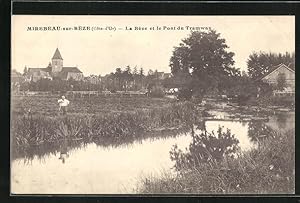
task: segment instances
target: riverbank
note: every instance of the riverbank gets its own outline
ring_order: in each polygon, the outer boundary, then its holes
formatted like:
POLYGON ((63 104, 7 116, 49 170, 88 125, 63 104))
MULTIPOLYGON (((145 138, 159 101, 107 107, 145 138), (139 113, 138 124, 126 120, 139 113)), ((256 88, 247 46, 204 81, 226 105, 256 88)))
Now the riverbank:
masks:
POLYGON ((178 102, 151 109, 143 109, 132 111, 114 112, 92 115, 89 114, 85 115, 80 114, 63 116, 47 116, 32 114, 20 116, 14 116, 11 122, 11 134, 12 142, 14 147, 28 147, 34 145, 39 145, 47 143, 53 143, 65 138, 70 140, 101 141, 109 140, 117 143, 121 141, 136 139, 145 132, 154 132, 158 130, 179 129, 191 124, 196 116, 197 111, 195 111, 193 103, 187 102, 178 102))
POLYGON ((242 121, 267 121, 269 116, 284 113, 291 112, 295 112, 294 108, 282 106, 276 106, 268 105, 270 106, 262 105, 238 105, 237 103, 226 101, 222 101, 214 99, 208 99, 204 103, 197 105, 197 110, 206 112, 203 119, 208 120, 219 120, 242 121))
POLYGON ((23 97, 18 99, 14 98, 12 102, 13 108, 11 124, 12 144, 17 147, 23 147, 48 143, 53 143, 66 137, 71 140, 100 141, 106 143, 108 139, 113 144, 136 139, 144 133, 154 132, 160 130, 164 130, 181 129, 194 123, 205 120, 218 120, 247 121, 254 120, 267 121, 269 116, 275 113, 274 109, 268 108, 263 109, 255 106, 238 106, 234 103, 224 102, 213 100, 203 105, 197 105, 191 102, 180 102, 173 99, 165 98, 144 98, 140 97, 122 98, 109 97, 105 98, 93 98, 87 99, 77 98, 70 103, 68 117, 58 116, 57 113, 56 98, 52 97, 23 97))
POLYGON ((236 158, 225 157, 221 162, 211 161, 200 165, 196 167, 185 168, 180 170, 175 176, 165 173, 161 174, 160 178, 146 177, 142 179, 136 193, 177 193, 214 194, 241 194, 268 194, 272 193, 283 194, 291 194, 295 192, 295 149, 294 145, 295 141, 295 131, 291 130, 284 134, 276 134, 260 142, 257 148, 243 153, 236 158))

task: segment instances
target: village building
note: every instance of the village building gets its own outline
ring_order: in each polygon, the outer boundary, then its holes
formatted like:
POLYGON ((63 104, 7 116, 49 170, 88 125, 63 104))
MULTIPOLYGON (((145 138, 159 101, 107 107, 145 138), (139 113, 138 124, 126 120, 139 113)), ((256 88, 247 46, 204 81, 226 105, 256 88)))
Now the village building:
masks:
POLYGON ((100 76, 95 75, 91 75, 86 77, 85 76, 85 81, 89 82, 93 84, 100 84, 101 82, 102 77, 99 75, 100 76))
POLYGON ((33 81, 35 82, 41 79, 46 79, 61 78, 62 80, 66 80, 73 79, 77 81, 85 79, 84 78, 83 73, 76 67, 64 67, 63 64, 63 59, 58 48, 57 47, 51 61, 46 68, 28 68, 28 70, 25 76, 28 81, 33 81))
POLYGON ((11 90, 14 92, 19 92, 20 88, 20 84, 25 80, 22 74, 16 71, 17 70, 12 70, 11 75, 11 90))
POLYGON ((157 73, 157 78, 161 80, 166 79, 171 77, 171 73, 157 72, 156 75, 157 73))
POLYGON ((274 87, 275 90, 273 91, 274 95, 294 95, 295 91, 295 72, 293 69, 286 65, 281 63, 281 64, 278 65, 271 68, 268 72, 264 74, 261 78, 262 81, 267 83, 274 87), (277 89, 279 78, 281 78, 284 80, 285 86, 282 90, 277 89))

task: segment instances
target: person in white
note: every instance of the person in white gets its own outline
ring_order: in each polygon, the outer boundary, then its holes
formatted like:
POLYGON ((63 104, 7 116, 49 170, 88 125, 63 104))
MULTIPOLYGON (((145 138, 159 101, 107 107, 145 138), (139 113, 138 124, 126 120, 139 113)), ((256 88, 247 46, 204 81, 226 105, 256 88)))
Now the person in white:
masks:
POLYGON ((67 111, 67 107, 69 104, 70 103, 69 100, 66 99, 65 96, 62 96, 62 98, 58 100, 59 106, 59 111, 62 111, 62 114, 65 115, 66 115, 67 111))

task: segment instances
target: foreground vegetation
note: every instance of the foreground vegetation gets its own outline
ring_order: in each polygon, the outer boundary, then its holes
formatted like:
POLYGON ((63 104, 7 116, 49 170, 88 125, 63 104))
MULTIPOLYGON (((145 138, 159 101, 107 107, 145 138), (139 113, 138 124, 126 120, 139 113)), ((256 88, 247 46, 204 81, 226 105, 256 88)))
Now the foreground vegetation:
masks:
MULTIPOLYGON (((101 96, 97 97, 86 98, 74 97, 66 97, 70 100, 70 104, 68 107, 68 114, 76 116, 77 115, 91 115, 109 113, 129 112, 129 111, 133 112, 137 110, 150 110, 159 107, 165 107, 170 105, 170 103, 175 103, 173 100, 165 98, 155 98, 132 96, 134 97, 108 96, 101 96)), ((57 100, 61 97, 58 95, 51 95, 47 96, 30 96, 12 97, 11 101, 12 109, 12 116, 23 115, 30 111, 31 114, 38 115, 49 116, 54 117, 58 115, 58 105, 57 100)))
MULTIPOLYGON (((70 140, 82 140, 98 142, 106 142, 106 139, 116 143, 126 140, 132 140, 137 138, 146 132, 150 132, 160 129, 165 129, 180 128, 190 124, 195 117, 196 112, 192 103, 188 102, 177 102, 150 109, 142 108, 129 111, 112 111, 107 113, 89 114, 73 114, 65 116, 46 116, 42 114, 34 114, 14 115, 11 124, 12 144, 17 147, 28 147, 34 145, 38 145, 56 142, 67 137, 70 140)), ((94 108, 98 107, 95 103, 94 108)), ((106 104, 110 106, 114 104, 106 104)))
MULTIPOLYGON (((218 140, 226 138, 232 141, 236 144, 234 139, 229 133, 223 133, 219 139, 205 138, 198 136, 193 141, 198 140, 197 144, 191 144, 190 148, 185 153, 175 147, 171 150, 171 157, 175 162, 176 175, 164 173, 160 178, 147 177, 142 180, 141 185, 138 190, 139 193, 200 193, 204 194, 221 193, 227 194, 238 193, 253 193, 257 194, 276 193, 294 193, 295 189, 295 157, 294 159, 295 149, 294 145, 295 137, 295 132, 292 130, 284 134, 273 133, 269 138, 259 142, 257 148, 246 152, 237 152, 235 157, 229 156, 225 149, 220 160, 220 156, 214 157, 212 151, 217 146, 218 140), (212 144, 207 148, 203 146, 204 140, 210 140, 212 144)), ((219 150, 217 154, 220 155, 219 150)))

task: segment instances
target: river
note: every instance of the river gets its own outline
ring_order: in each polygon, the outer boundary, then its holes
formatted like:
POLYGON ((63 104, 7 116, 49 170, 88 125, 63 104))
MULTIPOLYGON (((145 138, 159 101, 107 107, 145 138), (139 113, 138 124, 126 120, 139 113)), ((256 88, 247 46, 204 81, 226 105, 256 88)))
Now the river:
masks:
MULTIPOLYGON (((111 194, 134 193, 137 185, 140 184, 141 178, 148 176, 158 176, 163 172, 172 174, 176 172, 171 168, 174 164, 170 159, 170 151, 173 145, 177 144, 179 148, 184 149, 189 145, 192 140, 191 133, 181 133, 174 136, 164 137, 156 136, 156 139, 149 138, 128 144, 117 146, 102 146, 91 143, 85 144, 75 148, 69 148, 67 143, 62 143, 64 147, 59 149, 53 153, 48 153, 43 156, 34 156, 29 160, 25 157, 20 157, 11 161, 11 192, 14 194, 111 194)), ((261 137, 265 137, 270 130, 275 130, 283 133, 286 131, 295 127, 295 113, 286 113, 270 117, 268 122, 256 121, 257 122, 222 121, 206 121, 205 125, 207 132, 216 131, 219 126, 230 130, 239 141, 239 146, 243 152, 257 147, 257 142, 261 137)))

